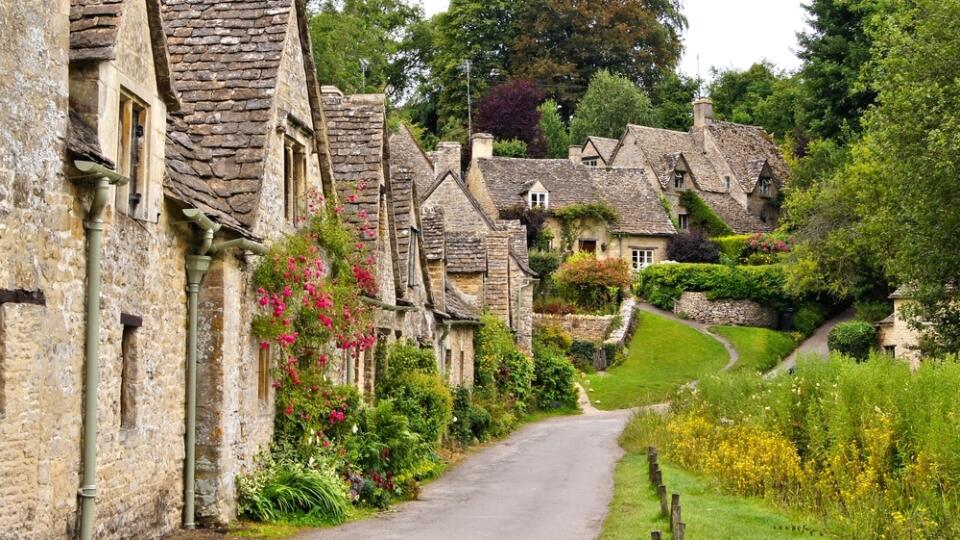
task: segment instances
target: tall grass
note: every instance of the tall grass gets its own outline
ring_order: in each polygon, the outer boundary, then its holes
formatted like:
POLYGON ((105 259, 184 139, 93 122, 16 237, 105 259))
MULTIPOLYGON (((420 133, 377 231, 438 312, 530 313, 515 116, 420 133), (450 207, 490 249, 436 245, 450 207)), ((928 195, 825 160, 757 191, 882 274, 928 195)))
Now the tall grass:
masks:
POLYGON ((276 522, 307 517, 319 523, 343 523, 350 505, 346 487, 343 481, 330 471, 318 470, 291 464, 275 463, 251 477, 243 479, 240 484, 239 513, 244 516, 261 522, 276 522))
POLYGON ((703 378, 696 390, 682 392, 674 402, 672 415, 664 419, 651 416, 637 418, 627 432, 637 444, 658 444, 672 461, 715 477, 727 488, 737 493, 763 496, 821 516, 831 531, 845 538, 960 538, 960 366, 955 361, 927 362, 914 373, 903 362, 876 355, 861 364, 836 356, 829 361, 802 361, 793 375, 767 379, 749 373, 724 374, 703 378))

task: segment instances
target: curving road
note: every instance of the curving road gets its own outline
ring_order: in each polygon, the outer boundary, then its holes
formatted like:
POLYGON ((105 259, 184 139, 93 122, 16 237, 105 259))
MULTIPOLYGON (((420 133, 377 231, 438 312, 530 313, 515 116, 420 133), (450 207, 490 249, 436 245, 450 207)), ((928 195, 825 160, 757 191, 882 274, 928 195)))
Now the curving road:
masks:
POLYGON ((295 540, 365 540, 369 539, 464 540, 584 540, 599 536, 613 490, 613 470, 623 452, 616 442, 632 411, 599 412, 588 408, 583 415, 554 418, 525 426, 509 437, 468 458, 424 488, 418 500, 399 505, 393 510, 373 518, 330 529, 300 533, 295 540))

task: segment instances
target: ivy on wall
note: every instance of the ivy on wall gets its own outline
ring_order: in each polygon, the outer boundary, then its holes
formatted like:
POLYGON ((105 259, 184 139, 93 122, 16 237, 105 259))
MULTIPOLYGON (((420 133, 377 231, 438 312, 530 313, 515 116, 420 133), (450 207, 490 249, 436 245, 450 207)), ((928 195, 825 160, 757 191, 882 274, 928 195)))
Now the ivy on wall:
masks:
POLYGON ((709 236, 714 237, 732 235, 733 231, 695 192, 689 190, 683 192, 680 197, 680 204, 687 210, 689 223, 691 227, 705 231, 709 236))
POLYGON ((580 236, 587 225, 590 221, 596 221, 608 227, 619 218, 616 210, 601 202, 595 203, 579 203, 567 206, 554 210, 553 214, 560 224, 561 246, 561 252, 568 252, 572 251, 574 243, 580 236))

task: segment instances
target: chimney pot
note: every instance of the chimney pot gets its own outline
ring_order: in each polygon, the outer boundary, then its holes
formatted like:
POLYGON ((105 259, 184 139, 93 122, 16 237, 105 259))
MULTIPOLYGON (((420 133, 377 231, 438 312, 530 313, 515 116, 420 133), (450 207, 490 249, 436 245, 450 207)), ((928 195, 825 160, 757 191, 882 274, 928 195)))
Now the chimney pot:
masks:
POLYGON ((493 135, 486 133, 478 133, 472 136, 472 152, 471 161, 493 157, 493 143, 494 139, 493 135))

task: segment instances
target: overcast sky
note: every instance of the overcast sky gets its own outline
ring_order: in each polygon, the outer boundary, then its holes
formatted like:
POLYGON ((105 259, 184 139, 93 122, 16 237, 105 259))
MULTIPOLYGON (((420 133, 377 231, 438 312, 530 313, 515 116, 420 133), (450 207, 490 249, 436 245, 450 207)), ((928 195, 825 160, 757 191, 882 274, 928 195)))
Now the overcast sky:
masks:
MULTIPOLYGON (((802 8, 803 0, 682 0, 684 13, 690 25, 683 38, 685 48, 680 70, 691 76, 697 75, 697 54, 700 58, 700 71, 704 79, 709 79, 709 67, 732 67, 743 69, 762 59, 770 60, 781 69, 796 69, 800 63, 795 54, 797 46, 796 33, 805 28, 805 13, 802 8)), ((428 16, 446 9, 449 0, 422 0, 428 16)))

